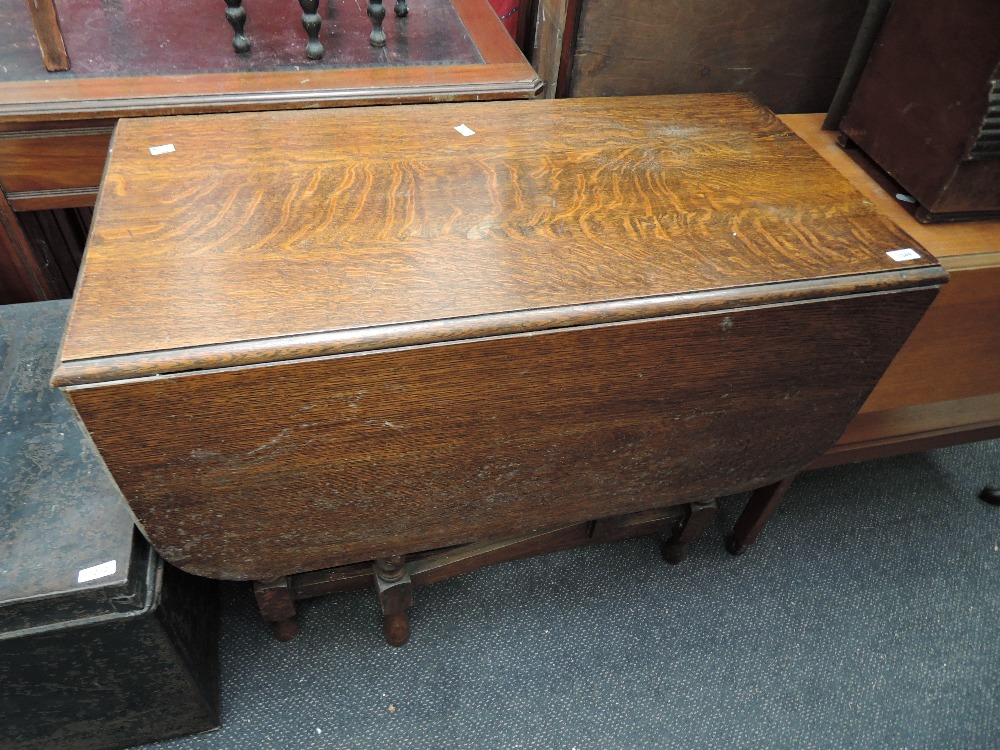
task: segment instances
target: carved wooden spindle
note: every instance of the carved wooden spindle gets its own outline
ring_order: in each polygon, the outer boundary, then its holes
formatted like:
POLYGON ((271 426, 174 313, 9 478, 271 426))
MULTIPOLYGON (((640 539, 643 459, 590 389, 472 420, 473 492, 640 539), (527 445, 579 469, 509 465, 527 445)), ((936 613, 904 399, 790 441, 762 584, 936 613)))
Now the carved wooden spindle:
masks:
POLYGON ((407 0, 396 0, 394 7, 394 12, 396 16, 401 18, 408 16, 408 9, 407 0))
POLYGON ((324 49, 319 39, 320 30, 322 22, 321 16, 317 12, 319 0, 298 0, 303 13, 302 18, 302 25, 309 37, 306 49, 306 54, 309 59, 320 60, 324 54, 324 49))
POLYGON ((381 47, 385 45, 386 40, 386 36, 383 30, 382 25, 386 14, 386 10, 382 0, 369 0, 367 7, 367 13, 372 23, 373 28, 370 37, 370 44, 375 47, 381 47))
POLYGON ((386 640, 391 646, 403 646, 410 636, 410 624, 407 610, 412 604, 412 584, 402 555, 376 560, 373 567, 376 589, 383 615, 383 629, 386 640))
POLYGON ((227 5, 226 14, 227 19, 234 31, 234 36, 232 42, 234 50, 238 53, 247 53, 250 49, 250 41, 244 32, 244 27, 246 20, 246 12, 242 7, 242 0, 225 0, 227 5))

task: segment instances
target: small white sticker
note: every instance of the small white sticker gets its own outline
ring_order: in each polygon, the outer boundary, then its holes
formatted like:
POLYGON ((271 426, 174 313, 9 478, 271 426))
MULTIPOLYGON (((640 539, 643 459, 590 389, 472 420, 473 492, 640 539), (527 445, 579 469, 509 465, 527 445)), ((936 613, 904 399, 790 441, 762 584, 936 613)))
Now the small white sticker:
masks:
POLYGON ((104 563, 80 570, 78 574, 78 583, 84 583, 106 577, 112 575, 116 572, 116 560, 111 560, 104 563))
POLYGON ((911 248, 901 249, 887 252, 887 255, 895 261, 900 262, 918 259, 922 256, 917 251, 911 248))
POLYGON ((173 144, 166 144, 165 145, 155 146, 149 148, 151 155, 156 156, 168 153, 172 153, 176 150, 173 144))
POLYGON ((458 132, 465 137, 471 136, 475 134, 475 131, 469 128, 466 124, 461 124, 453 128, 458 132))

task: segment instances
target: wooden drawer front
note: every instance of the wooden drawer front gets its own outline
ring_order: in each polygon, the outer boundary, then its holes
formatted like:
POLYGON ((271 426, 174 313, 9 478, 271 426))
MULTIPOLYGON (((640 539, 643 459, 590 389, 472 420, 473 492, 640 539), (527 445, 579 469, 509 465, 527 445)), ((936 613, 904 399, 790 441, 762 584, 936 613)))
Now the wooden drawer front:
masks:
POLYGON ((796 471, 834 443, 936 291, 923 290, 552 331, 69 388, 68 393, 152 543, 168 560, 189 571, 217 578, 257 579, 485 539, 730 493, 765 484, 796 471))
POLYGON ((998 391, 1000 364, 1000 266, 951 271, 949 280, 862 408, 864 413, 987 395, 998 391))
POLYGON ((112 132, 112 127, 88 128, 0 133, 0 184, 14 208, 18 210, 92 204, 101 180, 112 132), (72 198, 81 193, 87 193, 87 201, 83 203, 72 198))

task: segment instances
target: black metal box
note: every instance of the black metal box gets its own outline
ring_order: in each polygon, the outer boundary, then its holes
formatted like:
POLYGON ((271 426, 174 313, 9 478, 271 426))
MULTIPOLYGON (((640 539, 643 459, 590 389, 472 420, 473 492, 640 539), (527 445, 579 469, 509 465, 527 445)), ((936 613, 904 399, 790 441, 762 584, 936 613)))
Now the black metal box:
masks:
POLYGON ((0 557, 0 749, 113 749, 218 727, 218 598, 215 583, 182 573, 165 563, 136 530, 131 515, 88 439, 79 428, 68 404, 48 382, 69 306, 67 301, 0 306, 0 557))

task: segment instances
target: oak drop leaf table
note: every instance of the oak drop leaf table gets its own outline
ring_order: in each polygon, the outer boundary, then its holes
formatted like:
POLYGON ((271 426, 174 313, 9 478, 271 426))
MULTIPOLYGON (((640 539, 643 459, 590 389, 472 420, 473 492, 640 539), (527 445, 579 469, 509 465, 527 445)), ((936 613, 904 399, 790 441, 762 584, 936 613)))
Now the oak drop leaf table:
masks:
POLYGON ((750 97, 733 94, 428 105, 124 120, 118 124, 54 381, 74 404, 149 540, 170 563, 204 577, 255 581, 258 601, 280 638, 295 635, 294 598, 344 587, 375 584, 390 642, 406 641, 412 588, 491 561, 653 530, 671 529, 676 560, 717 497, 767 485, 801 470, 835 442, 947 278, 935 260, 886 220, 818 155, 750 97))

